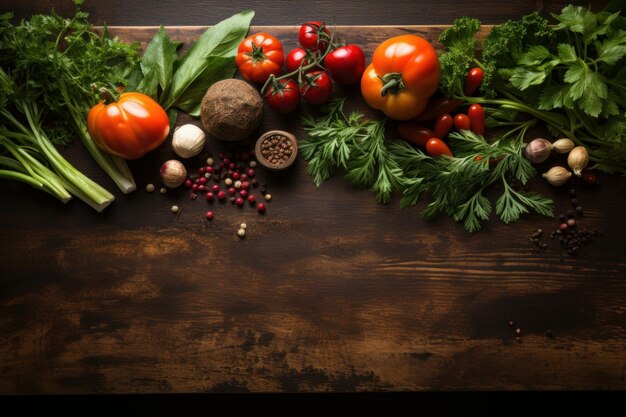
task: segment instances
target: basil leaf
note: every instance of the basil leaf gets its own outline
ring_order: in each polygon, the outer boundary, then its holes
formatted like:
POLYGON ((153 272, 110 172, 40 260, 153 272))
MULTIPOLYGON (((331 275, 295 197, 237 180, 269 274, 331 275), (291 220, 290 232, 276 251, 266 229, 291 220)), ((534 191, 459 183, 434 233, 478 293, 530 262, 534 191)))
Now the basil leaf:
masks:
POLYGON ((245 37, 249 28, 250 22, 254 15, 254 11, 248 10, 235 15, 208 29, 190 48, 182 59, 173 76, 167 98, 161 102, 165 104, 165 108, 178 107, 196 116, 199 112, 201 96, 200 91, 204 90, 203 94, 214 82, 233 76, 235 69, 235 58, 238 46, 245 37), (226 71, 227 67, 232 71, 226 71))
MULTIPOLYGON (((168 88, 173 76, 174 64, 178 58, 177 49, 181 44, 180 42, 172 42, 162 25, 146 49, 141 61, 141 69, 144 77, 152 76, 156 78, 163 92, 167 92, 168 88)), ((152 85, 151 79, 147 84, 152 85)))

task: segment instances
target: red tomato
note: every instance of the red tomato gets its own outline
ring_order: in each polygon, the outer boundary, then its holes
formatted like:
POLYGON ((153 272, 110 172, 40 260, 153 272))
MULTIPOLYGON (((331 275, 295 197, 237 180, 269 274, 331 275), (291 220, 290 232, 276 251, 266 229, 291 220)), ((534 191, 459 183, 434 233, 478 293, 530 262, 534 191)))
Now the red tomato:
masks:
POLYGON ((365 57, 363 51, 359 46, 353 44, 340 47, 329 53, 324 60, 324 64, 328 72, 335 81, 340 84, 345 85, 353 84, 359 81, 365 69, 365 57))
POLYGON ((432 138, 427 141, 426 146, 426 150, 430 156, 434 158, 442 155, 446 155, 452 157, 453 155, 449 148, 443 141, 438 138, 432 138))
POLYGON ((471 130, 475 133, 480 135, 484 135, 485 131, 485 112, 483 107, 479 104, 474 104, 469 107, 468 111, 468 115, 470 122, 471 130))
POLYGON ((93 140, 100 148, 109 153, 127 159, 136 159, 161 145, 167 137, 170 129, 169 118, 161 106, 149 96, 135 92, 121 94, 118 100, 107 105, 103 102, 92 107, 88 114, 88 130, 93 140))
POLYGON ((470 130, 470 126, 471 126, 469 117, 467 115, 463 114, 457 114, 454 118, 454 125, 457 130, 470 130))
POLYGON ((453 119, 451 115, 447 114, 444 114, 438 117, 434 129, 435 137, 442 139, 444 138, 453 126, 453 119))
POLYGON ((324 23, 315 21, 313 22, 307 22, 300 27, 298 40, 301 46, 305 49, 312 51, 325 51, 328 45, 328 40, 330 40, 330 33, 324 23))
POLYGON ((269 105, 278 113, 285 114, 290 112, 296 109, 300 101, 300 92, 297 84, 294 80, 288 79, 283 79, 281 80, 276 80, 270 84, 265 94, 265 98, 269 105))
MULTIPOLYGON (((288 53, 286 60, 286 64, 287 72, 290 73, 298 70, 301 65, 306 66, 310 64, 314 59, 312 55, 311 51, 304 50, 303 48, 296 48, 288 53)), ((310 70, 320 69, 317 66, 310 70)))
POLYGON ((332 81, 326 72, 320 71, 315 71, 307 74, 300 90, 304 100, 313 105, 320 105, 325 103, 329 100, 332 93, 332 81))
POLYGON ((246 80, 258 83, 264 83, 272 74, 278 76, 281 72, 284 59, 283 47, 279 40, 273 36, 266 33, 258 33, 248 37, 241 42, 238 48, 238 52, 236 58, 236 64, 240 72, 246 80))
POLYGON ((425 146, 427 141, 431 138, 435 137, 435 134, 430 130, 426 128, 413 123, 401 123, 397 126, 397 130, 401 138, 411 143, 421 146, 425 146))
POLYGON ((481 85, 482 81, 484 77, 484 71, 480 68, 472 68, 469 72, 465 80, 464 85, 464 92, 465 96, 469 96, 475 93, 481 85))

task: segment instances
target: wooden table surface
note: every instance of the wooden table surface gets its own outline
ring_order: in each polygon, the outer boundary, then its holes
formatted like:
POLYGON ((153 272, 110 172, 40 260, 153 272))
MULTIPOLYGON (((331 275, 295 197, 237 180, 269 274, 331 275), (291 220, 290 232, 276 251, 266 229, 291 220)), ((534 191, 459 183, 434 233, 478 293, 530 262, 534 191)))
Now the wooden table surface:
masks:
MULTIPOLYGON (((202 219, 208 203, 200 199, 193 201, 181 190, 162 195, 143 191, 145 184, 158 181, 157 167, 173 155, 168 141, 162 148, 131 164, 139 190, 127 196, 115 191, 116 201, 100 215, 77 200, 64 206, 42 192, 1 180, 0 279, 0 394, 276 391, 626 389, 626 259, 624 248, 626 198, 624 178, 602 175, 599 188, 573 183, 585 208, 584 225, 605 231, 577 259, 564 254, 554 241, 544 253, 535 252, 527 239, 538 228, 553 230, 556 220, 528 215, 512 226, 492 220, 483 231, 471 235, 447 217, 425 222, 419 215, 425 204, 400 210, 397 195, 388 206, 378 205, 370 192, 353 188, 338 175, 316 189, 301 159, 288 173, 273 174, 259 170, 259 178, 274 196, 264 216, 228 205, 218 207, 212 223, 202 219), (242 241, 235 236, 236 224, 247 221, 249 235, 242 241), (169 211, 172 203, 183 208, 177 216, 169 211), (518 341, 514 331, 519 325, 522 332, 518 341)), ((435 39, 438 30, 406 25, 448 23, 465 12, 441 0, 423 16, 413 3, 398 1, 403 13, 358 7, 350 17, 344 8, 333 14, 338 24, 355 24, 363 27, 338 26, 339 34, 363 46, 369 58, 377 43, 388 36, 411 31, 435 39), (372 28, 371 24, 400 24, 405 26, 372 28)), ((165 15, 158 6, 152 14, 125 15, 116 1, 88 7, 96 23, 104 19, 118 25, 210 25, 239 9, 231 2, 200 20, 197 5, 182 1, 178 13, 165 15)), ((542 10, 557 11, 563 1, 509 2, 505 6, 476 1, 476 15, 491 23, 515 17, 541 6, 542 10)), ((251 2, 258 12, 254 25, 299 24, 302 19, 321 16, 330 2, 313 3, 305 17, 291 2, 283 2, 293 13, 277 22, 259 2, 251 2)), ((76 166, 110 190, 116 189, 77 142, 65 152, 76 166)), ((261 131, 279 128, 303 137, 297 114, 281 117, 267 109, 261 131)), ((67 2, 27 2, 0 8, 24 15, 58 5, 62 12, 67 2)), ((570 207, 566 189, 554 190, 537 180, 534 189, 555 199, 557 213, 570 207)), ((123 39, 148 41, 155 28, 113 28, 123 39)), ((295 46, 295 27, 253 27, 275 33, 289 49, 295 46)), ((170 29, 172 36, 187 43, 203 32, 201 28, 170 29)), ((366 110, 355 88, 346 90, 352 107, 366 110)), ((126 1, 131 10, 139 9, 145 1, 126 1)), ((210 140, 209 149, 216 153, 225 146, 210 140)), ((183 115, 178 124, 192 120, 183 115)))

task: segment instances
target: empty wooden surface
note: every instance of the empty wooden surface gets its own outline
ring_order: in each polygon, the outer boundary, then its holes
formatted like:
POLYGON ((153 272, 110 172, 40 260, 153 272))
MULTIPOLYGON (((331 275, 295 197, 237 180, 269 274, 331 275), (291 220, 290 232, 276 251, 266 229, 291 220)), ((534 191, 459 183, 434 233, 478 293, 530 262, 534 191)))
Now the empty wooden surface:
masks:
MULTIPOLYGON (((301 159, 287 173, 258 172, 273 198, 265 215, 228 205, 215 207, 216 218, 210 224, 202 217, 209 203, 200 198, 192 202, 182 189, 163 195, 143 191, 148 182, 158 183, 158 165, 173 156, 168 140, 162 148, 131 164, 139 190, 127 196, 116 193, 116 202, 100 215, 77 200, 65 206, 48 196, 19 184, 1 181, 0 215, 4 222, 0 233, 0 394, 47 393, 416 390, 583 389, 625 389, 626 263, 623 246, 626 183, 623 178, 603 176, 600 188, 573 183, 585 208, 584 226, 604 229, 604 233, 577 258, 568 257, 554 241, 545 253, 534 252, 527 238, 539 227, 547 231, 554 229, 556 220, 530 215, 509 227, 493 219, 482 232, 471 235, 447 217, 427 222, 418 217, 424 201, 417 208, 399 209, 397 196, 388 206, 378 205, 368 190, 357 190, 337 176, 316 189, 301 159), (248 236, 242 241, 235 236, 236 226, 244 220, 248 225, 248 236), (521 341, 516 341, 510 320, 522 329, 521 341), (172 203, 183 208, 177 216, 169 211, 172 203)), ((363 46, 369 57, 379 40, 400 33, 419 33, 434 40, 439 30, 414 27, 338 27, 339 35, 363 46)), ((114 186, 77 142, 66 151, 67 157, 86 173, 112 191, 114 186)), ((298 114, 280 117, 268 109, 259 132, 277 128, 304 135, 298 124, 298 114)), ((538 179, 534 189, 554 198, 558 213, 570 207, 565 190, 553 190, 538 179)), ((125 40, 148 41, 155 28, 112 28, 125 40)), ((295 45, 295 27, 255 27, 276 34, 289 49, 295 45)), ((197 37, 203 28, 170 28, 170 35, 186 43, 197 37)), ((352 108, 366 110, 355 87, 347 89, 352 108)), ((209 149, 215 153, 225 147, 211 139, 209 149)), ((183 116, 178 124, 195 121, 183 116)))

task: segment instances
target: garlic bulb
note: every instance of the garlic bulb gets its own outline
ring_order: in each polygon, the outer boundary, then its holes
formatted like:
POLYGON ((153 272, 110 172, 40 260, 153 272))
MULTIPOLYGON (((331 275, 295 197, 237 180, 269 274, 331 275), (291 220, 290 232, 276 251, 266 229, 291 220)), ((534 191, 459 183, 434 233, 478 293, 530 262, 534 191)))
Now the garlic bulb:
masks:
POLYGON ((586 148, 582 146, 577 146, 571 150, 568 156, 567 162, 570 167, 574 172, 574 174, 580 177, 582 175, 582 171, 587 165, 589 161, 589 154, 586 148))
POLYGON ((548 140, 541 138, 537 138, 527 144, 524 150, 524 156, 532 163, 536 164, 544 162, 549 156, 552 148, 552 144, 548 140))
POLYGON ((177 155, 183 158, 189 158, 198 155, 204 149, 205 141, 205 134, 200 128, 192 124, 186 124, 176 129, 173 135, 172 144, 172 148, 177 155))
POLYGON ((177 188, 184 182, 187 175, 187 172, 184 166, 180 161, 176 160, 167 160, 160 168, 160 172, 162 183, 168 188, 177 188))
POLYGON ((550 185, 555 186, 561 186, 568 181, 572 174, 567 169, 560 166, 555 166, 546 172, 541 175, 547 180, 550 185))
POLYGON ((560 154, 565 154, 569 152, 573 149, 575 145, 573 141, 571 139, 565 138, 561 138, 563 139, 559 139, 552 144, 552 146, 555 151, 556 152, 560 154))

